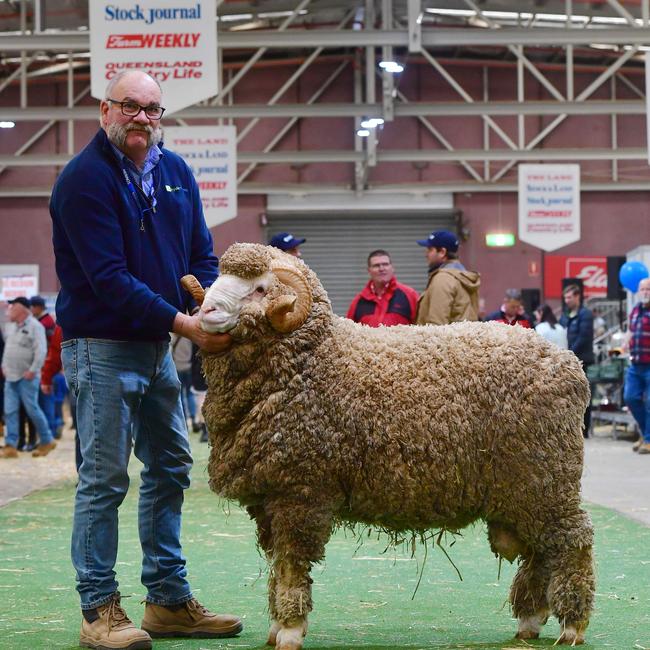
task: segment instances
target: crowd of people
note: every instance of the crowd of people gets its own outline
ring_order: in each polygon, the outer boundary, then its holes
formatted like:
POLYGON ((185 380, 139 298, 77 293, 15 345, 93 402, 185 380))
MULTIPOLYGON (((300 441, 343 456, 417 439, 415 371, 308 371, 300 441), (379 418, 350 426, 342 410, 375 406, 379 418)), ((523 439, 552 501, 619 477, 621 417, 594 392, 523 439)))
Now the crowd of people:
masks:
MULTIPOLYGON (((76 418, 78 483, 75 498, 71 551, 81 609, 80 646, 95 648, 151 648, 151 637, 231 637, 243 629, 240 617, 208 611, 192 594, 180 541, 182 502, 192 464, 188 428, 205 434, 196 402, 203 389, 195 352, 220 353, 230 348, 229 334, 207 334, 199 327, 198 307, 179 285, 178 276, 191 272, 203 286, 209 286, 219 274, 212 239, 204 219, 198 187, 183 158, 162 146, 162 91, 157 81, 142 71, 126 70, 111 78, 100 106, 100 128, 89 144, 64 167, 53 188, 50 205, 57 275, 61 286, 56 303, 57 325, 47 315, 43 299, 18 297, 10 301, 2 355, 6 434, 2 458, 18 457, 21 404, 39 436, 33 456, 44 457, 56 447, 57 426, 51 399, 61 365, 74 400, 76 418), (118 510, 129 488, 128 463, 132 449, 143 464, 138 508, 145 610, 140 626, 134 625, 123 608, 115 569, 118 546, 118 510)), ((347 316, 366 325, 440 324, 479 319, 479 274, 465 268, 459 258, 459 240, 453 232, 438 230, 416 243, 425 248, 429 279, 422 295, 397 280, 389 252, 377 249, 368 254, 368 282, 352 302, 347 316)), ((593 336, 593 316, 567 288, 564 296, 568 310, 559 323, 545 305, 538 311, 540 336, 566 329, 566 345, 577 354, 585 366, 592 363, 585 340, 593 336)), ((644 420, 646 410, 641 394, 650 379, 650 283, 646 296, 631 318, 632 359, 638 381, 628 394, 636 419, 644 420)), ((533 317, 525 314, 520 294, 509 290, 494 318, 514 326, 533 327, 533 317)), ((280 232, 269 243, 299 258, 304 238, 280 232)), ((650 452, 650 438, 645 438, 638 453, 650 452)))

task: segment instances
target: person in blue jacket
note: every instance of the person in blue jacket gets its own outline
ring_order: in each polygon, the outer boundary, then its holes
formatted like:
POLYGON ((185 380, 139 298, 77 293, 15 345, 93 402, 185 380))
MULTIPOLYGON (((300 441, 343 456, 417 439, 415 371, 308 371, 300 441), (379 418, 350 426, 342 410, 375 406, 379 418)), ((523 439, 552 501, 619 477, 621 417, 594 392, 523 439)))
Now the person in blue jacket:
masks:
POLYGON ((158 82, 142 71, 126 71, 113 77, 100 104, 101 128, 89 144, 65 166, 54 187, 50 201, 56 268, 61 287, 55 310, 63 331, 62 358, 66 379, 76 398, 78 432, 82 459, 75 501, 72 540, 72 555, 82 607, 81 647, 151 648, 151 636, 235 636, 243 627, 238 616, 212 614, 192 597, 180 543, 181 509, 192 462, 180 396, 180 385, 169 350, 169 331, 187 337, 204 350, 217 353, 229 348, 230 336, 207 334, 200 329, 195 305, 179 284, 180 277, 191 272, 205 286, 211 284, 219 273, 211 236, 205 222, 198 189, 187 163, 161 145, 162 92, 158 82), (147 591, 142 630, 135 626, 122 608, 114 569, 118 544, 118 511, 129 485, 127 467, 132 446, 143 465, 138 512, 140 541, 143 555, 141 580, 147 591))
MULTIPOLYGON (((582 305, 580 288, 575 283, 565 287, 563 291, 563 297, 566 308, 559 322, 567 331, 568 348, 575 354, 582 363, 585 374, 588 367, 594 363, 593 341, 594 337, 593 328, 593 312, 582 305)), ((589 436, 591 424, 591 402, 585 411, 584 426, 584 438, 589 436)))

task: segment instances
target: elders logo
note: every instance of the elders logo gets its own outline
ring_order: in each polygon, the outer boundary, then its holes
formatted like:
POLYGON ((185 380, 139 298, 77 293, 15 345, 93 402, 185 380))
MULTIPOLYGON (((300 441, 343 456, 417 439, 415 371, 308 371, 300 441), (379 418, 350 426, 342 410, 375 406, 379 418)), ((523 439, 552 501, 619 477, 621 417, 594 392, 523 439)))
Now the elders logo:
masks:
POLYGON ((582 260, 577 260, 569 258, 566 264, 566 277, 572 277, 582 279, 585 293, 588 296, 604 296, 607 292, 607 263, 606 258, 582 260))
POLYGON ((131 49, 154 48, 191 48, 196 47, 201 35, 200 33, 158 33, 156 34, 113 34, 108 36, 106 44, 106 49, 131 49))

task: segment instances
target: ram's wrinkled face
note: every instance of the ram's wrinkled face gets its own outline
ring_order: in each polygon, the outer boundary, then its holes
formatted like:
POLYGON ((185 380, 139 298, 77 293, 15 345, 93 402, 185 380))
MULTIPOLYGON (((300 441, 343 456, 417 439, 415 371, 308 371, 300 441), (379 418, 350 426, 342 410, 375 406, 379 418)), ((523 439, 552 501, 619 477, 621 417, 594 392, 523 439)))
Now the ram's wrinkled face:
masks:
POLYGON ((246 279, 233 275, 222 274, 207 291, 200 312, 200 322, 203 330, 210 333, 222 333, 233 329, 237 324, 242 309, 247 305, 262 302, 273 280, 274 276, 268 273, 256 278, 246 279))

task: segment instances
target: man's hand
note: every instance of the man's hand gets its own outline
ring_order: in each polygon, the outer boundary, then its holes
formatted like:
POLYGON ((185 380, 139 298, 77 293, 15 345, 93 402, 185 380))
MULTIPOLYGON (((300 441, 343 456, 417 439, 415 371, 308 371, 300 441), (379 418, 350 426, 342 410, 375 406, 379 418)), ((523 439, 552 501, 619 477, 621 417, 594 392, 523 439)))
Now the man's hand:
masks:
POLYGON ((36 375, 34 372, 28 370, 23 374, 23 378, 30 381, 34 379, 36 375))
POLYGON ((191 316, 186 315, 179 312, 176 316, 173 325, 173 332, 189 339, 198 345, 200 349, 208 353, 216 354, 220 354, 228 350, 232 343, 232 337, 228 334, 214 334, 208 333, 201 329, 199 322, 199 314, 197 313, 191 316))
POLYGON ((52 385, 41 384, 40 388, 41 388, 42 393, 46 395, 51 395, 53 391, 53 389, 52 385))

